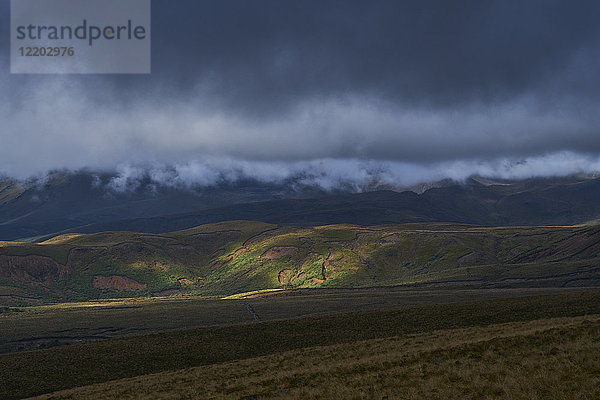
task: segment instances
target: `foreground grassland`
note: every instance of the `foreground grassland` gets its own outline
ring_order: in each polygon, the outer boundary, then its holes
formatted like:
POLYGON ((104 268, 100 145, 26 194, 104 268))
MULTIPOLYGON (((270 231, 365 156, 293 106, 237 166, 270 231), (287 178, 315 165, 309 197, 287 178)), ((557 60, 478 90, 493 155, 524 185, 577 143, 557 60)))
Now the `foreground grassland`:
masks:
POLYGON ((255 315, 262 321, 296 318, 304 316, 377 309, 386 309, 411 306, 452 303, 559 293, 571 293, 582 289, 544 288, 501 289, 413 289, 384 287, 364 289, 299 289, 273 292, 267 291, 246 293, 232 296, 225 301, 218 299, 188 296, 178 297, 140 298, 105 300, 12 308, 12 312, 0 314, 0 353, 48 348, 57 346, 112 338, 125 337, 176 330, 254 322, 255 315))
POLYGON ((328 399, 338 398, 463 399, 500 398, 513 399, 594 399, 600 398, 600 314, 584 317, 549 319, 448 330, 443 330, 335 345, 305 348, 267 356, 226 363, 166 372, 88 386, 39 397, 39 399, 147 399, 313 398, 328 399))
MULTIPOLYGON (((332 375, 332 390, 342 390, 346 377, 358 387, 375 388, 386 394, 398 379, 414 384, 413 391, 417 397, 419 390, 434 390, 436 371, 451 380, 457 393, 467 389, 469 379, 490 380, 489 392, 472 392, 471 397, 497 394, 498 387, 509 383, 518 376, 512 370, 496 377, 477 374, 487 371, 500 371, 511 365, 517 369, 520 354, 527 360, 523 374, 548 374, 548 382, 568 381, 577 373, 586 381, 598 375, 596 360, 599 341, 596 314, 600 314, 600 290, 482 301, 408 306, 395 309, 354 312, 238 325, 203 328, 108 340, 0 355, 0 399, 20 398, 121 379, 203 366, 217 368, 216 364, 273 355, 290 351, 318 346, 355 345, 357 368, 353 373, 352 351, 340 350, 340 359, 331 358, 333 365, 350 363, 350 370, 328 369, 332 375), (411 335, 432 334, 442 341, 446 335, 434 331, 487 327, 491 325, 587 315, 590 322, 570 321, 562 329, 557 322, 539 322, 551 328, 547 337, 538 343, 538 335, 519 331, 511 336, 511 327, 498 328, 506 335, 481 333, 483 342, 471 341, 471 332, 448 333, 448 338, 463 336, 464 343, 450 342, 447 346, 410 352, 411 344, 429 346, 428 340, 411 335), (406 358, 385 360, 383 353, 375 351, 372 361, 368 356, 370 347, 386 346, 387 341, 364 344, 356 342, 392 338, 390 346, 408 340, 407 344, 390 351, 397 356, 407 350, 406 358), (545 355, 557 356, 555 369, 545 355), (417 387, 429 379, 432 386, 417 387), (593 362, 587 363, 584 355, 589 355, 593 362), (571 323, 584 328, 570 328, 571 323), (494 361, 497 353, 503 356, 494 361), (480 343, 491 343, 490 348, 480 343)), ((276 376, 267 377, 259 372, 256 385, 248 387, 256 394, 266 395, 285 394, 285 390, 294 390, 300 396, 313 387, 327 386, 327 380, 320 376, 328 358, 321 358, 319 348, 300 352, 306 363, 300 380, 294 380, 294 373, 278 382, 276 376), (306 354, 312 354, 315 363, 308 362, 306 354), (268 384, 264 387, 259 383, 264 378, 268 384)), ((237 391, 243 391, 248 374, 241 369, 241 383, 226 381, 216 389, 205 389, 202 385, 184 390, 211 390, 235 398, 237 391)), ((586 391, 589 386, 575 379, 570 387, 586 391)), ((283 372, 293 367, 289 362, 281 364, 283 372)), ((322 353, 336 355, 334 347, 322 353)), ((129 390, 133 394, 137 390, 134 384, 129 390)))
POLYGON ((257 290, 307 288, 347 288, 404 285, 491 287, 567 287, 600 286, 600 226, 487 228, 452 224, 415 224, 367 227, 340 225, 307 228, 285 227, 249 221, 233 221, 202 226, 188 230, 159 235, 124 232, 110 232, 86 235, 70 234, 57 237, 42 243, 0 243, 0 306, 21 306, 56 301, 80 301, 121 297, 143 297, 188 294, 207 296, 224 296, 257 290))

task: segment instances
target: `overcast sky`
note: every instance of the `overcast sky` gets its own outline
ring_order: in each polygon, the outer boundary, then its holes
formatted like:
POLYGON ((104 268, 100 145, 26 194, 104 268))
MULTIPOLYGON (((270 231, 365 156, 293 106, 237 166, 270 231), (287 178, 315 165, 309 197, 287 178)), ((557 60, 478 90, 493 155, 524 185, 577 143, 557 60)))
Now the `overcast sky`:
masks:
POLYGON ((600 2, 596 0, 361 1, 157 0, 152 2, 152 75, 10 75, 9 70, 9 1, 0 0, 0 173, 21 178, 58 168, 84 168, 130 171, 138 167, 186 171, 188 179, 200 181, 231 170, 268 180, 309 171, 336 179, 370 179, 375 175, 402 184, 422 180, 465 177, 472 173, 506 177, 525 177, 597 171, 600 165, 600 2))

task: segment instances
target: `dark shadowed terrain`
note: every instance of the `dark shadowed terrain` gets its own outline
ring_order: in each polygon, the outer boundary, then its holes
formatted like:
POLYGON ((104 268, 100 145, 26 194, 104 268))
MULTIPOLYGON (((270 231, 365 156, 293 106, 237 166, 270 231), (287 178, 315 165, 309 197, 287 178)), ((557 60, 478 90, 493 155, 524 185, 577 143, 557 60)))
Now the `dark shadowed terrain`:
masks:
POLYGON ((372 225, 417 222, 454 222, 490 226, 548 225, 568 225, 592 223, 600 219, 600 179, 588 177, 551 178, 520 181, 496 181, 479 178, 472 178, 463 183, 445 181, 414 188, 410 191, 377 190, 363 193, 352 193, 342 188, 333 193, 327 193, 317 188, 299 187, 293 190, 290 185, 267 185, 250 182, 216 186, 196 190, 156 186, 148 183, 133 190, 116 192, 103 186, 95 186, 93 176, 84 173, 74 174, 55 174, 47 183, 29 187, 14 181, 0 181, 0 240, 47 237, 66 232, 87 233, 122 230, 152 233, 160 233, 185 229, 204 224, 232 220, 251 220, 277 224, 308 226, 345 223, 361 225, 372 225))

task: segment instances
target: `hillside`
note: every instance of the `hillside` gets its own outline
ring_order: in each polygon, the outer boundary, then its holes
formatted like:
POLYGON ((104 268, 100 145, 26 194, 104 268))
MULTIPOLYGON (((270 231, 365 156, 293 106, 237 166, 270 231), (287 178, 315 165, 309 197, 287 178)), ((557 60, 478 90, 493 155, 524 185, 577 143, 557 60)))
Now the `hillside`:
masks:
POLYGON ((15 304, 135 296, 189 294, 225 296, 241 292, 269 289, 364 287, 402 285, 497 287, 521 287, 600 286, 600 226, 491 228, 452 224, 412 224, 366 227, 350 225, 335 225, 303 228, 234 220, 160 235, 126 232, 63 235, 38 244, 11 242, 0 242, 0 299, 5 304, 15 304))
POLYGON ((546 319, 523 323, 511 323, 457 329, 293 350, 271 355, 230 362, 157 373, 91 385, 40 396, 35 399, 122 399, 209 398, 213 399, 250 398, 303 398, 320 399, 343 398, 467 399, 498 398, 529 399, 546 398, 550 391, 555 398, 597 398, 600 394, 600 379, 597 372, 600 367, 600 349, 597 344, 597 335, 600 330, 600 316, 593 315, 584 317, 546 319))
MULTIPOLYGON (((239 181, 233 184, 224 184, 216 186, 191 188, 180 185, 167 186, 155 184, 146 179, 120 179, 112 174, 80 171, 81 172, 55 172, 40 180, 21 182, 9 179, 0 179, 0 240, 11 240, 36 237, 90 224, 99 224, 137 218, 148 218, 202 210, 236 204, 307 196, 318 197, 320 192, 309 189, 297 192, 284 185, 258 184, 254 182, 239 181)), ((199 224, 184 226, 188 228, 199 224)), ((177 229, 168 229, 163 232, 177 229)))
MULTIPOLYGON (((318 392, 308 396, 304 390, 323 389, 324 398, 341 397, 327 391, 350 387, 384 389, 364 397, 396 396, 393 390, 402 387, 407 390, 432 388, 438 392, 415 392, 415 398, 487 398, 503 387, 509 390, 507 398, 547 398, 549 384, 557 389, 558 398, 596 398, 597 385, 600 294, 599 290, 561 290, 554 294, 438 304, 433 303, 382 309, 315 315, 299 318, 284 318, 232 325, 190 328, 158 333, 140 331, 137 335, 0 355, 0 399, 16 399, 105 382, 101 387, 84 387, 73 392, 50 395, 45 398, 194 398, 218 398, 287 397, 318 397, 318 392), (512 377, 527 386, 516 384, 512 377)), ((31 324, 47 319, 41 328, 48 337, 57 334, 53 320, 64 326, 61 309, 56 307, 52 319, 36 310, 0 317, 3 322, 21 327, 20 320, 31 324)), ((131 299, 121 307, 120 323, 127 323, 127 318, 152 321, 173 320, 156 304, 135 305, 131 299)), ((86 316, 107 329, 115 326, 115 306, 103 311, 87 307, 78 312, 81 324, 73 324, 65 333, 85 336, 86 316)), ((181 320, 207 309, 196 302, 178 300, 176 318, 181 320)), ((270 301, 249 300, 262 315, 280 297, 270 301)), ((350 294, 345 295, 349 304, 357 300, 350 294)), ((320 302, 325 304, 331 298, 319 296, 320 302)))

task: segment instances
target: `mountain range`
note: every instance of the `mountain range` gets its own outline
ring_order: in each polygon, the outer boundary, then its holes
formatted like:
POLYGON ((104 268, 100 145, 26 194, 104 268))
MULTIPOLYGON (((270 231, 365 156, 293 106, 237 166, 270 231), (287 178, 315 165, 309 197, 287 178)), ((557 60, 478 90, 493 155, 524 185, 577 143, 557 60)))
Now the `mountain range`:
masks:
POLYGON ((544 178, 515 181, 495 180, 473 177, 464 182, 441 181, 403 189, 380 188, 357 193, 343 188, 333 191, 325 191, 317 187, 295 186, 288 183, 268 184, 252 181, 235 182, 200 188, 178 187, 146 182, 133 189, 116 191, 105 184, 111 176, 98 177, 97 173, 55 173, 47 180, 33 184, 9 179, 0 180, 0 240, 44 240, 62 233, 91 233, 107 231, 132 231, 150 233, 161 233, 185 229, 204 224, 233 220, 250 220, 283 225, 312 226, 347 223, 367 226, 386 224, 436 222, 447 222, 491 226, 512 226, 569 225, 594 223, 600 219, 600 178, 585 176, 573 176, 561 178, 544 178))

